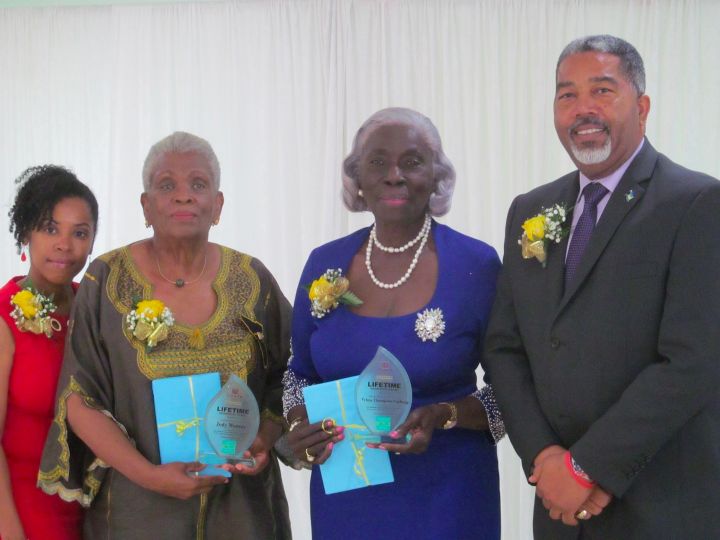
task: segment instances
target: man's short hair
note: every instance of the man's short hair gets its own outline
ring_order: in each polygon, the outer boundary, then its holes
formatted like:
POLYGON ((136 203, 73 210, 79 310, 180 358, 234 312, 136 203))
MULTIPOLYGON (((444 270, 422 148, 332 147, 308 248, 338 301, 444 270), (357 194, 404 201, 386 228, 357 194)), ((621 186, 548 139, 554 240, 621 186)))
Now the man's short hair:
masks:
POLYGON ((645 73, 643 60, 635 47, 623 39, 609 35, 593 35, 576 39, 567 45, 559 56, 556 68, 556 76, 560 65, 564 59, 571 55, 586 52, 593 52, 610 54, 619 57, 620 67, 627 80, 631 83, 639 96, 645 93, 645 73))

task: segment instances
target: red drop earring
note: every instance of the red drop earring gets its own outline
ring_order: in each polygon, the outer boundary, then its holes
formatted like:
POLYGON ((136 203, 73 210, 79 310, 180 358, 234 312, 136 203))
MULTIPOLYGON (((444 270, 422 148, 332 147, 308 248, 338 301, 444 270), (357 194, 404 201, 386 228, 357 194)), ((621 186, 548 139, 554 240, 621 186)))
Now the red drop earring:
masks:
POLYGON ((25 246, 23 246, 22 245, 20 258, 22 262, 26 262, 27 260, 27 256, 25 250, 25 246))

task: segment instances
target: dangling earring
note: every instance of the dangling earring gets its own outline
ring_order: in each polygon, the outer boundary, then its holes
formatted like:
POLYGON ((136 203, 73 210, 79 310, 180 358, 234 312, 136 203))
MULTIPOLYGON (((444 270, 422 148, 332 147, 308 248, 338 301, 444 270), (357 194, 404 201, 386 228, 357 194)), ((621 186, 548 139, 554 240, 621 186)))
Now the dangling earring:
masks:
POLYGON ((145 228, 150 228, 151 225, 150 224, 146 219, 145 221, 145 228))
POLYGON ((212 224, 213 226, 217 226, 219 223, 219 218, 218 218, 214 220, 213 219, 212 224))
POLYGON ((25 262, 27 261, 26 249, 26 245, 24 243, 21 247, 20 261, 25 262))
POLYGON ((362 198, 364 195, 362 189, 359 189, 358 192, 358 196, 362 198))

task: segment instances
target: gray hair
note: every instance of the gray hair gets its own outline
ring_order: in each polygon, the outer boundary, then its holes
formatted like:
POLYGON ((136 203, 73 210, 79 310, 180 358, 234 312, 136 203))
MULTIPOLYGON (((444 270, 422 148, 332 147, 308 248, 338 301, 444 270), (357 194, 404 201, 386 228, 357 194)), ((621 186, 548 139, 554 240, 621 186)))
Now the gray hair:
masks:
POLYGON ((212 176, 212 181, 215 189, 219 189, 220 185, 220 168, 218 159, 209 142, 202 138, 186 132, 177 131, 155 143, 150 149, 143 165, 142 174, 143 185, 145 192, 149 191, 151 183, 152 176, 159 161, 164 155, 172 153, 187 153, 191 152, 198 153, 207 160, 212 176))
POLYGON ((411 109, 395 107, 383 109, 375 113, 366 120, 355 135, 350 153, 343 162, 342 174, 343 190, 342 194, 344 204, 350 211, 357 212, 368 210, 367 203, 358 195, 359 185, 359 160, 368 137, 379 127, 387 125, 403 125, 417 129, 432 151, 434 159, 435 188, 430 198, 429 209, 432 216, 443 216, 449 211, 455 184, 456 174, 452 164, 443 151, 440 135, 437 129, 430 119, 418 112, 411 109))
POLYGON ((618 57, 620 64, 620 69, 639 95, 645 94, 645 73, 643 61, 635 47, 623 39, 610 35, 594 35, 577 39, 568 44, 561 53, 556 66, 556 76, 560 65, 564 59, 571 55, 586 52, 593 52, 610 54, 618 57))

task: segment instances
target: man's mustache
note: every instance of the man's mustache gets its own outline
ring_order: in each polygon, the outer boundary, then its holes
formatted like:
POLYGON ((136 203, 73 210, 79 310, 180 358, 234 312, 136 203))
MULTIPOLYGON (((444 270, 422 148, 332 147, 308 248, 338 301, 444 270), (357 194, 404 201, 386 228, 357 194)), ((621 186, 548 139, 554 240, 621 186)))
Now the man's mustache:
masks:
POLYGON ((609 128, 607 124, 601 120, 595 117, 580 117, 570 126, 568 131, 572 134, 572 132, 576 131, 579 126, 584 125, 584 126, 591 125, 604 129, 609 132, 609 128))

